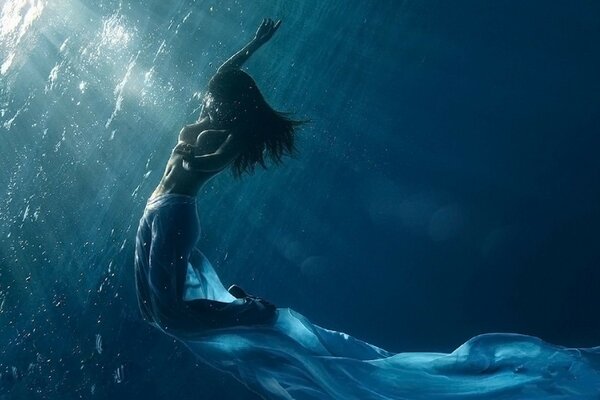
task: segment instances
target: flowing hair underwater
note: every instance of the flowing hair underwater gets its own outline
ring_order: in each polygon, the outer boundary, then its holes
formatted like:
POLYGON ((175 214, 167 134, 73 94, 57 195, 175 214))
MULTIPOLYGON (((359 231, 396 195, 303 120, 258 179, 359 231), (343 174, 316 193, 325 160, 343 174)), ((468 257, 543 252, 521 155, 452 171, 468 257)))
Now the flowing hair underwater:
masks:
POLYGON ((292 157, 297 153, 295 142, 296 128, 309 121, 303 120, 295 120, 290 118, 290 114, 274 110, 265 100, 252 77, 241 69, 229 69, 219 72, 209 81, 208 90, 215 100, 234 106, 238 111, 236 130, 243 130, 244 149, 241 153, 233 162, 231 168, 235 178, 239 178, 245 173, 251 174, 257 165, 267 170, 266 160, 269 159, 276 165, 282 164, 284 155, 292 157))

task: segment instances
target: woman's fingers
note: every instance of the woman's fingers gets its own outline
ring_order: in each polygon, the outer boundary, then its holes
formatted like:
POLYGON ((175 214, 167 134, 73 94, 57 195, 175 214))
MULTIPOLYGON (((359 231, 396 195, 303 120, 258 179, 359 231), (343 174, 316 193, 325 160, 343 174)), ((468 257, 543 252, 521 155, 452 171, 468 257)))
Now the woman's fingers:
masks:
POLYGON ((256 37, 264 41, 269 40, 270 38, 279 27, 281 23, 281 20, 275 21, 270 18, 264 18, 256 34, 256 37))
POLYGON ((179 143, 173 150, 174 153, 184 155, 190 155, 194 152, 194 147, 191 145, 184 143, 179 143))

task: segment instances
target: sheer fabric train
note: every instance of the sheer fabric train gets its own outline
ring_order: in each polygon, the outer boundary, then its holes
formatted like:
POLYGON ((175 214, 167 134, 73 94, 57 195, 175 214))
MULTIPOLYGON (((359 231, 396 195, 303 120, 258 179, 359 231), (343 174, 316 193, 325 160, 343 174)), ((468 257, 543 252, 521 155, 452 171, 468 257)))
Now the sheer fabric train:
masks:
MULTIPOLYGON (((171 332, 164 332, 180 340, 203 362, 233 376, 253 391, 267 399, 333 399, 337 400, 440 399, 600 399, 600 347, 584 349, 571 349, 547 343, 538 338, 524 335, 495 333, 480 335, 469 340, 451 353, 434 353, 420 352, 392 353, 343 333, 319 327, 302 315, 289 308, 278 308, 276 321, 270 326, 245 326, 207 331, 193 338, 176 336, 171 332)), ((225 302, 233 301, 234 297, 224 287, 209 260, 202 256, 195 266, 188 262, 184 300, 203 298, 225 302)))

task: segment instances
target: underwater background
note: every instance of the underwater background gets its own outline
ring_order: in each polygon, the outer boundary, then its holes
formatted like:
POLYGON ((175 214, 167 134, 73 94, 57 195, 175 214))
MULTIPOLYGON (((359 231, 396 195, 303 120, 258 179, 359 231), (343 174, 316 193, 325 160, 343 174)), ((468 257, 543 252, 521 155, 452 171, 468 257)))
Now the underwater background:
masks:
POLYGON ((234 379, 203 365, 182 345, 141 321, 134 293, 133 262, 135 231, 146 200, 157 184, 181 126, 196 121, 206 84, 219 65, 250 39, 264 16, 284 20, 276 35, 246 66, 273 107, 312 121, 298 133, 299 157, 235 183, 229 172, 212 179, 198 196, 203 233, 200 245, 226 285, 234 282, 282 307, 292 307, 323 327, 342 331, 392 351, 451 351, 478 333, 516 331, 569 347, 599 346, 600 262, 600 3, 593 1, 560 2, 347 0, 248 1, 200 0, 155 1, 1 0, 0 23, 0 399, 163 398, 259 399, 234 379))

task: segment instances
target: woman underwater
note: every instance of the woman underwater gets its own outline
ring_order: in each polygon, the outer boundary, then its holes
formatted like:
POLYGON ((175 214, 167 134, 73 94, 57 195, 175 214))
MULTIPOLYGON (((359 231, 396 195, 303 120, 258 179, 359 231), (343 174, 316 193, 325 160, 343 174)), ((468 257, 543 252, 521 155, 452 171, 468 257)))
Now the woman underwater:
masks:
POLYGON ((230 166, 237 177, 246 172, 251 172, 257 163, 265 167, 263 150, 274 162, 280 162, 283 155, 294 152, 294 128, 298 123, 273 110, 266 102, 251 77, 239 69, 251 54, 271 38, 281 23, 270 20, 263 21, 252 41, 222 65, 210 82, 199 122, 184 127, 179 134, 179 142, 172 153, 162 179, 150 198, 139 226, 136 244, 135 273, 139 305, 145 319, 156 323, 166 330, 175 330, 188 334, 209 328, 267 323, 275 317, 275 307, 264 300, 248 295, 240 288, 234 285, 229 290, 240 299, 230 302, 202 299, 183 301, 188 262, 192 258, 200 259, 203 255, 194 249, 199 237, 200 229, 196 206, 196 194, 209 179, 230 166))
POLYGON ((200 232, 195 196, 205 182, 230 166, 235 176, 252 171, 257 164, 265 167, 265 155, 276 163, 294 152, 294 129, 299 123, 272 109, 265 101, 252 78, 238 68, 278 30, 280 23, 267 19, 260 26, 253 40, 221 66, 211 81, 199 121, 182 129, 161 181, 148 201, 140 222, 136 240, 135 275, 138 300, 142 316, 155 327, 183 342, 197 357, 213 367, 231 374, 253 391, 268 399, 335 399, 354 400, 428 399, 600 399, 600 348, 570 349, 545 343, 541 339, 525 335, 494 333, 475 336, 451 353, 392 353, 343 333, 319 327, 300 314, 288 308, 278 308, 263 299, 249 295, 235 285, 226 291, 209 261, 195 247, 200 232))

